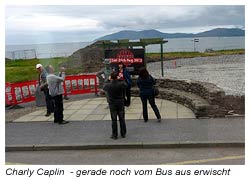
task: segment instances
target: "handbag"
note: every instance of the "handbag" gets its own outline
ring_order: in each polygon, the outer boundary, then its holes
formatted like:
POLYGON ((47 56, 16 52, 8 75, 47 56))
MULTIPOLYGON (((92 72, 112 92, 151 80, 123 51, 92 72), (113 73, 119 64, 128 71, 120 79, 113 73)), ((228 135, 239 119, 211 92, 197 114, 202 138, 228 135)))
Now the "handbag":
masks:
POLYGON ((41 91, 44 91, 48 89, 48 85, 49 84, 45 83, 41 85, 40 88, 41 91))

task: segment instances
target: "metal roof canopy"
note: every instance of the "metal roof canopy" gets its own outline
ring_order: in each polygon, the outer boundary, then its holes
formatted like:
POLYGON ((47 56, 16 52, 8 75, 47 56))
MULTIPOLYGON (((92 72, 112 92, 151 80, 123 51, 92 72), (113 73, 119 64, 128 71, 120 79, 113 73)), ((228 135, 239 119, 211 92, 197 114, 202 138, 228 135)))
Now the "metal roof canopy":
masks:
POLYGON ((164 76, 163 65, 163 44, 168 42, 169 41, 162 39, 164 38, 146 38, 144 39, 135 40, 123 39, 114 41, 108 40, 102 40, 97 42, 96 45, 100 45, 101 46, 105 49, 118 48, 126 47, 127 48, 132 48, 136 46, 141 46, 144 48, 149 45, 156 44, 160 44, 161 54, 161 67, 162 77, 164 76))

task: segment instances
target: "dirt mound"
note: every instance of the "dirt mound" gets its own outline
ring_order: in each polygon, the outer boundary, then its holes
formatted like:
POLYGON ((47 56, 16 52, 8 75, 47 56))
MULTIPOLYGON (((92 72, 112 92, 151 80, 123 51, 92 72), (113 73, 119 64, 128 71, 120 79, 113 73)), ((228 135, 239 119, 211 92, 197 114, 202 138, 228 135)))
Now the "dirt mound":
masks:
POLYGON ((80 69, 82 73, 90 73, 99 71, 103 66, 102 62, 104 57, 104 51, 102 47, 96 45, 96 43, 94 43, 84 48, 80 49, 75 52, 69 57, 69 61, 62 63, 61 65, 66 67, 68 69, 80 69))

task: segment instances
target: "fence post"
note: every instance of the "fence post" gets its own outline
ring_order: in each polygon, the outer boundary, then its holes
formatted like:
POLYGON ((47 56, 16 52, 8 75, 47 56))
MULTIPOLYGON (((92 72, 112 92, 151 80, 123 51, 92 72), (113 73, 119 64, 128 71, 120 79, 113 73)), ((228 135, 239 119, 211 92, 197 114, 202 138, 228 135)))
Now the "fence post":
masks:
POLYGON ((65 80, 64 78, 63 84, 64 92, 64 96, 67 96, 67 92, 65 80))
POLYGON ((97 76, 95 75, 94 82, 95 90, 95 94, 96 96, 98 92, 97 85, 97 76))
POLYGON ((13 99, 12 97, 13 105, 15 105, 17 104, 17 101, 14 87, 12 83, 10 83, 11 88, 11 92, 13 99))

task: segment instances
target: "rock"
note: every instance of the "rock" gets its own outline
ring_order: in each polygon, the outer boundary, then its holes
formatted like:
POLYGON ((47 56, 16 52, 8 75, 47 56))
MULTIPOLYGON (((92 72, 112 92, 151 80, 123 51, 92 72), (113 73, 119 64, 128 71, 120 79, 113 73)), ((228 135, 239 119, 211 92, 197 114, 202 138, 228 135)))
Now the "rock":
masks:
MULTIPOLYGON (((185 106, 192 110, 195 114, 197 118, 202 117, 225 117, 226 113, 230 110, 234 110, 238 113, 244 113, 244 97, 230 96, 225 96, 225 92, 222 89, 211 83, 208 83, 196 81, 177 80, 167 79, 158 79, 156 81, 160 91, 160 98, 176 102, 185 106)), ((133 87, 130 93, 134 96, 139 96, 139 90, 137 87, 133 87)), ((132 80, 136 82, 136 79, 132 80)))

